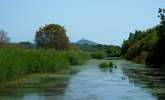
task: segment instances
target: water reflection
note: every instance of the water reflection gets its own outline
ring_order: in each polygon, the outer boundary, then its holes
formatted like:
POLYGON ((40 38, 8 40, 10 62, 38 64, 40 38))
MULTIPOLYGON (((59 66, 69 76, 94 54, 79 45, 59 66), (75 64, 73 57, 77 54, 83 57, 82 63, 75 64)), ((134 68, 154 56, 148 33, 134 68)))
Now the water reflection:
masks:
POLYGON ((151 89, 150 92, 151 93, 156 96, 157 96, 158 100, 165 100, 165 75, 164 70, 155 68, 148 68, 145 66, 140 64, 136 64, 129 62, 127 62, 123 64, 123 70, 125 74, 129 77, 130 82, 132 82, 139 86, 140 86, 147 89, 151 89))
POLYGON ((158 69, 147 68, 143 65, 136 64, 129 62, 125 60, 113 60, 113 63, 118 66, 117 67, 102 69, 101 69, 97 66, 102 62, 104 61, 100 60, 91 60, 86 64, 82 66, 82 70, 78 73, 74 69, 70 72, 76 75, 64 77, 55 77, 50 75, 50 76, 46 78, 42 78, 33 82, 16 87, 12 88, 1 88, 0 91, 0 100, 158 100, 165 100, 164 96, 165 92, 165 83, 164 85, 165 80, 164 78, 165 73, 158 69))
POLYGON ((55 76, 49 75, 49 76, 37 79, 34 80, 36 81, 32 81, 28 83, 13 87, 5 87, 0 89, 0 100, 54 100, 55 97, 56 99, 57 100, 62 100, 65 90, 65 89, 68 85, 68 81, 70 76, 55 76))
POLYGON ((115 68, 100 68, 101 71, 106 72, 112 73, 114 69, 115 68))
POLYGON ((128 78, 123 72, 121 66, 122 68, 122 61, 119 63, 118 64, 115 60, 114 62, 119 66, 116 68, 112 68, 110 72, 109 73, 109 69, 105 70, 104 68, 103 70, 98 67, 98 63, 99 65, 100 61, 93 60, 87 65, 88 67, 80 72, 76 75, 70 80, 68 88, 66 90, 64 100, 156 100, 155 96, 154 96, 147 90, 139 86, 137 86, 129 82, 128 78))

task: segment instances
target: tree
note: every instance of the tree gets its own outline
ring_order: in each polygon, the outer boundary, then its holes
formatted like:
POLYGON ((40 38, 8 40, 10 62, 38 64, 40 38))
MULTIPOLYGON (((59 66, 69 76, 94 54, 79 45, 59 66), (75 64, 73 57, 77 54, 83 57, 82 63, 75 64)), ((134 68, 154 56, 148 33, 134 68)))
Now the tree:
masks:
POLYGON ((140 45, 139 42, 135 42, 135 43, 131 45, 128 49, 126 54, 124 55, 126 59, 130 60, 134 58, 138 55, 140 54, 140 48, 139 50, 140 45))
POLYGON ((66 30, 64 29, 65 28, 57 24, 48 24, 50 25, 46 25, 45 27, 38 28, 40 29, 36 32, 35 40, 37 47, 46 48, 53 48, 57 50, 64 50, 69 48, 69 40, 67 36, 66 35, 66 30))
POLYGON ((1 30, 0 33, 0 47, 1 47, 8 43, 9 41, 9 37, 7 35, 8 33, 3 30, 1 30))
POLYGON ((152 65, 156 67, 165 67, 165 9, 159 9, 159 16, 158 16, 161 20, 160 24, 157 28, 158 34, 157 32, 158 38, 159 38, 155 48, 152 52, 149 53, 147 58, 146 60, 147 64, 152 65))

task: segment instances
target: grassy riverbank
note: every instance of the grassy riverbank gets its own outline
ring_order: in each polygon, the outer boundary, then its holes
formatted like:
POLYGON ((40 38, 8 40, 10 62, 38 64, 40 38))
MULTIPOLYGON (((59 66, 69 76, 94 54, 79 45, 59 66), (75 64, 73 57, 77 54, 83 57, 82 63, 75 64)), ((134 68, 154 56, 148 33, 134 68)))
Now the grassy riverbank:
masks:
POLYGON ((15 47, 8 47, 4 48, 1 48, 0 51, 0 82, 3 82, 16 79, 25 75, 27 75, 35 73, 57 73, 62 71, 69 70, 71 65, 78 65, 83 64, 86 60, 90 58, 90 55, 86 53, 79 51, 72 50, 66 51, 57 51, 53 49, 31 49, 15 47))

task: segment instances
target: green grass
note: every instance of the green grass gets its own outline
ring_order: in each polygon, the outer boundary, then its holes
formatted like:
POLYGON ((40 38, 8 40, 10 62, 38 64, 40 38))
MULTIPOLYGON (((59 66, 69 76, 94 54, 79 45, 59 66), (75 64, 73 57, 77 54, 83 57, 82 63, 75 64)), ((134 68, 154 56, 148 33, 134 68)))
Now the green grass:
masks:
POLYGON ((69 61, 70 64, 73 65, 81 65, 87 60, 85 59, 90 59, 91 58, 90 53, 78 52, 72 51, 68 51, 70 52, 65 52, 64 54, 69 61))
POLYGON ((29 49, 14 47, 8 47, 4 48, 0 48, 0 82, 8 81, 11 80, 19 78, 21 76, 29 74, 38 73, 55 73, 66 70, 69 70, 71 65, 78 65, 83 64, 86 60, 90 58, 89 54, 83 52, 77 51, 57 51, 53 49, 29 49))

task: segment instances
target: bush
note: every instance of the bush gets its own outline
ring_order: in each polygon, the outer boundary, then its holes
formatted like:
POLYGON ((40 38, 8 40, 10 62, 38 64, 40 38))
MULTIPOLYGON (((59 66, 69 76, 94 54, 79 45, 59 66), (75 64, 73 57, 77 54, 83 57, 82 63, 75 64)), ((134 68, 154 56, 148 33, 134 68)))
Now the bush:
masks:
POLYGON ((100 68, 109 68, 113 67, 113 64, 110 60, 109 62, 107 61, 104 62, 99 65, 100 68))
POLYGON ((70 51, 65 53, 66 58, 68 58, 70 65, 79 65, 83 64, 86 60, 90 58, 90 55, 86 53, 82 52, 78 51, 80 52, 70 51))
POLYGON ((128 59, 128 60, 132 59, 138 55, 139 55, 140 51, 139 49, 140 45, 138 42, 136 43, 135 43, 129 47, 127 53, 125 55, 126 59, 128 59))
POLYGON ((92 58, 97 59, 104 59, 106 57, 106 53, 104 52, 96 52, 92 53, 92 58))
POLYGON ((109 62, 109 67, 113 67, 113 63, 111 62, 109 62))

